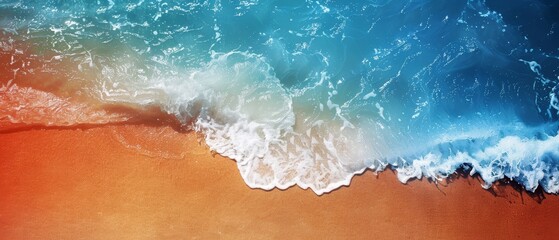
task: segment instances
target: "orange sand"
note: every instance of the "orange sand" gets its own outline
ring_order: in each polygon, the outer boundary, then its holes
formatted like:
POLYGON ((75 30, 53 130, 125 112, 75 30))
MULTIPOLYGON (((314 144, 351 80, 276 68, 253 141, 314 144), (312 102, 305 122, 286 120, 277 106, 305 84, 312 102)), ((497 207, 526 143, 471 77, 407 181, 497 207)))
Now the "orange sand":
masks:
POLYGON ((199 144, 194 133, 178 133, 168 127, 139 126, 105 126, 86 129, 32 129, 0 132, 0 239, 293 239, 549 239, 559 234, 559 197, 547 195, 541 204, 526 194, 522 194, 506 186, 496 187, 498 197, 482 189, 478 180, 470 178, 461 178, 439 189, 433 184, 426 181, 415 181, 405 185, 399 183, 393 173, 388 171, 377 176, 370 172, 355 178, 351 185, 322 196, 295 187, 285 191, 267 191, 250 189, 244 184, 233 161, 210 153, 207 148, 199 144))

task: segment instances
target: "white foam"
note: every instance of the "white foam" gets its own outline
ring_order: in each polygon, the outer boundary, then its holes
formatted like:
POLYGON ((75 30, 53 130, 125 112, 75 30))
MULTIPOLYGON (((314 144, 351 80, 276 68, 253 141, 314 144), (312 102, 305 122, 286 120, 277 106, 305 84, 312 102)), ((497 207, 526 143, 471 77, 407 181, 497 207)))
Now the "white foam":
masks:
POLYGON ((307 112, 296 113, 293 109, 293 99, 282 86, 262 57, 242 52, 232 52, 221 54, 214 54, 211 61, 198 68, 190 70, 186 79, 170 78, 161 80, 162 90, 168 95, 162 103, 166 111, 174 114, 186 123, 192 122, 193 129, 204 133, 206 142, 213 151, 235 160, 243 178, 249 187, 267 189, 277 188, 284 189, 297 184, 303 188, 310 188, 318 194, 330 191, 342 185, 348 185, 352 176, 365 170, 364 160, 368 154, 364 149, 366 135, 351 127, 345 127, 348 121, 342 117, 339 109, 330 109, 337 119, 333 119, 305 121, 307 112))
MULTIPOLYGON (((123 81, 117 86, 126 90, 105 89, 105 98, 112 101, 136 102, 140 104, 157 104, 195 130, 203 133, 207 144, 213 151, 237 161, 238 168, 247 185, 254 188, 270 189, 277 188, 284 189, 294 185, 311 189, 319 195, 344 185, 348 185, 352 177, 368 169, 380 171, 391 165, 396 170, 400 181, 406 182, 411 179, 424 177, 439 180, 452 174, 465 165, 471 168, 471 174, 480 174, 486 188, 499 179, 510 178, 522 184, 531 192, 541 185, 545 191, 556 193, 559 189, 559 168, 557 162, 559 158, 559 138, 555 135, 541 139, 535 139, 526 126, 508 126, 512 130, 503 132, 506 127, 487 124, 488 129, 470 132, 459 130, 453 133, 430 133, 419 144, 394 133, 400 123, 372 121, 362 122, 347 117, 343 109, 331 97, 320 93, 332 90, 330 84, 318 85, 293 94, 285 90, 264 58, 259 55, 236 51, 227 53, 213 53, 210 61, 198 67, 184 70, 179 74, 154 77, 146 84, 127 84, 123 81), (139 92, 149 97, 138 97, 132 92, 139 92), (326 102, 327 108, 320 107, 320 102, 326 102)), ((385 120, 385 106, 375 103, 380 119, 385 120)), ((482 126, 475 123, 464 124, 454 123, 460 126, 482 126)), ((414 139, 422 139, 420 134, 414 139)))
POLYGON ((404 164, 396 169, 399 180, 405 183, 411 179, 425 177, 435 180, 439 180, 448 176, 465 165, 469 166, 471 175, 478 174, 484 181, 483 187, 488 188, 496 181, 504 178, 512 179, 523 185, 529 191, 535 191, 540 185, 547 193, 556 193, 559 189, 559 162, 559 136, 549 136, 542 140, 511 135, 511 136, 500 137, 496 143, 490 138, 477 140, 483 142, 472 149, 472 143, 464 143, 471 148, 456 147, 455 153, 446 156, 440 152, 434 151, 415 159, 411 159, 409 164, 404 164))

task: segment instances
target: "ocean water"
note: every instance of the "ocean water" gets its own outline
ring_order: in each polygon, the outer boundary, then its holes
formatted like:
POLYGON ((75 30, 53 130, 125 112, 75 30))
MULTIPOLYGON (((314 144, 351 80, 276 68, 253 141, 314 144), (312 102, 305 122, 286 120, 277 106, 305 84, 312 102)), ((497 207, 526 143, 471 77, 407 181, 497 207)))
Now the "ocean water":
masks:
POLYGON ((551 0, 457 0, 453 1, 433 0, 305 1, 301 0, 188 1, 142 0, 124 2, 115 0, 65 1, 0 0, 0 106, 0 119, 14 123, 68 126, 87 123, 102 124, 129 119, 102 107, 116 104, 157 108, 176 117, 184 129, 198 131, 212 150, 235 160, 247 186, 264 189, 285 188, 296 185, 322 194, 349 183, 352 177, 369 169, 379 172, 392 167, 402 182, 417 178, 443 179, 461 169, 481 177, 486 188, 499 179, 513 179, 531 192, 540 187, 549 194, 559 192, 559 138, 558 134, 559 88, 559 2, 551 0))

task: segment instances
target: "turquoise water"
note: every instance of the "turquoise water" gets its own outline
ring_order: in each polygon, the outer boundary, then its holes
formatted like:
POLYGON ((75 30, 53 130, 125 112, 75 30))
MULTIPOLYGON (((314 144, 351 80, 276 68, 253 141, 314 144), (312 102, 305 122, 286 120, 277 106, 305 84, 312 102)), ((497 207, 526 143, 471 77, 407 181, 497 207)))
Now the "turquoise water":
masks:
MULTIPOLYGON (((459 169, 482 176, 486 188, 499 179, 511 178, 532 192, 541 186, 546 192, 559 192, 559 139, 557 135, 559 64, 559 4, 554 1, 445 1, 425 0, 409 1, 161 1, 19 1, 1 0, 0 4, 1 54, 11 62, 1 62, 3 68, 31 74, 47 70, 73 84, 83 85, 78 94, 107 103, 129 103, 144 106, 156 106, 178 118, 186 128, 201 132, 212 150, 236 160, 242 176, 249 186, 257 188, 286 188, 296 184, 322 194, 349 183, 352 176, 368 169, 379 171, 393 167, 402 183, 414 178, 443 179, 459 169), (29 57, 35 64, 13 66, 12 61, 29 57)), ((19 81, 14 73, 13 85, 19 81)))

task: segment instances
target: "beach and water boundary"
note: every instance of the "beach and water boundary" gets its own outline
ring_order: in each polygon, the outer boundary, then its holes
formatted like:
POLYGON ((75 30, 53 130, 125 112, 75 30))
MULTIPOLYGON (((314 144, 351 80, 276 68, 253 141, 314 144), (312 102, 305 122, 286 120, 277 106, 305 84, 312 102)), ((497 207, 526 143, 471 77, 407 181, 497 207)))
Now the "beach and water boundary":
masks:
POLYGON ((538 239, 556 235, 555 228, 559 187, 559 30, 559 3, 550 0, 518 1, 463 0, 459 1, 256 1, 139 1, 135 3, 107 1, 6 1, 0 2, 0 239, 243 239, 321 238, 393 239, 538 239))

